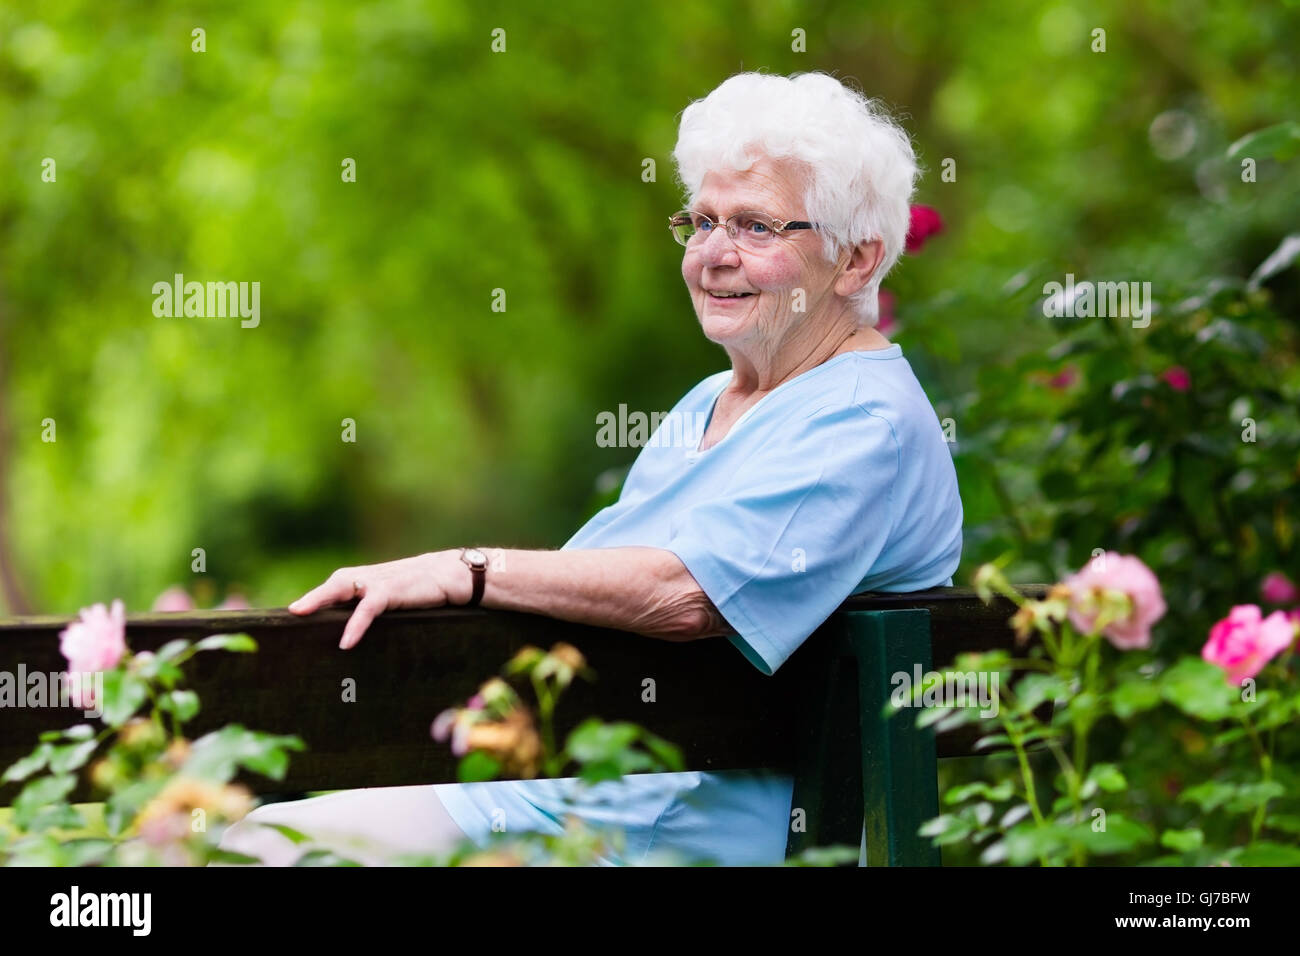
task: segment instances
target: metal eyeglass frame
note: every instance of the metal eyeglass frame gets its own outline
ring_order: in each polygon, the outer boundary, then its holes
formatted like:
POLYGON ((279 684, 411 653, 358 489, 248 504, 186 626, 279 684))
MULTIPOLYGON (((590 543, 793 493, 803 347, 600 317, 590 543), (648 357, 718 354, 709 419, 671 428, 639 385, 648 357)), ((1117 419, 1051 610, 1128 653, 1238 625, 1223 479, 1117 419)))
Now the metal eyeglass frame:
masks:
MULTIPOLYGON (((779 236, 788 231, 812 229, 816 228, 816 224, 806 221, 783 221, 770 216, 758 210, 741 210, 721 223, 702 213, 694 213, 715 226, 722 225, 732 241, 738 245, 739 226, 733 230, 732 222, 743 215, 758 216, 770 221, 774 236, 779 236)), ((670 216, 669 227, 675 241, 685 247, 691 239, 690 235, 684 239, 679 237, 675 227, 689 223, 692 211, 684 208, 670 216)))

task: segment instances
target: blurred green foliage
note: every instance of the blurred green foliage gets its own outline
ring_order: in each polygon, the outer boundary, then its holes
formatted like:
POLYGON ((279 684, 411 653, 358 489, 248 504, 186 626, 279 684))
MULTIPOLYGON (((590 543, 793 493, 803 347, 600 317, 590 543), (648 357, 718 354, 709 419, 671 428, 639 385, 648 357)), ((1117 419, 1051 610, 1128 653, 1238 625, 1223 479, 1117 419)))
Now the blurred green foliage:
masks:
MULTIPOLYGON (((599 476, 628 465, 636 451, 595 446, 595 414, 607 408, 666 409, 727 357, 699 334, 664 218, 680 202, 670 163, 678 111, 739 69, 835 71, 900 110, 928 169, 917 200, 939 208, 949 228, 885 282, 898 298, 899 340, 941 415, 955 420, 958 464, 970 533, 959 585, 978 563, 1030 538, 1019 576, 1046 578, 1103 547, 1188 536, 1195 522, 1165 509, 1117 543, 1115 524, 1159 495, 1114 496, 1118 476, 1038 480, 1047 433, 1089 412, 1032 377, 1072 333, 1043 317, 1038 291, 1063 277, 1149 280, 1162 307, 1142 348, 1118 338, 1097 355, 1146 354, 1153 375, 1221 312, 1172 308, 1196 282, 1247 277, 1300 219, 1297 168, 1261 155, 1255 183, 1244 183, 1226 147, 1242 135, 1293 117, 1300 29, 1295 2, 1010 3, 933 8, 900 0, 796 2, 467 4, 438 0, 110 5, 52 1, 0 7, 0 561, 29 608, 58 613, 119 594, 137 611, 173 581, 194 588, 190 551, 205 548, 211 597, 238 587, 257 605, 283 604, 334 568, 466 543, 558 547, 595 507, 599 476), (261 326, 242 330, 237 319, 154 317, 152 285, 179 272, 191 280, 261 282, 261 326), (1046 501, 1093 497, 1096 516, 1069 509, 1074 526, 1046 501), (356 443, 340 441, 344 418, 356 420, 356 443), (341 180, 344 158, 356 159, 356 183, 341 180), (40 440, 45 418, 56 420, 57 442, 40 440), (806 53, 791 50, 793 30, 806 30, 806 53), (57 161, 57 181, 42 181, 44 158, 57 161), (506 52, 491 51, 494 28, 505 29, 506 52), (493 289, 505 289, 507 311, 492 311, 493 289), (205 30, 206 52, 191 51, 194 28, 205 30), (955 159, 956 180, 941 181, 944 158, 955 159), (1092 52, 1095 29, 1106 30, 1106 52, 1092 52), (656 181, 642 181, 644 159, 656 160, 656 181)), ((1289 348, 1294 386, 1295 269, 1284 270, 1241 307, 1268 317, 1264 341, 1232 369, 1192 368, 1193 397, 1160 411, 1182 431, 1226 442, 1225 422, 1252 363, 1289 348)), ((1084 388, 1094 416, 1107 417, 1107 372, 1094 359, 1084 388)), ((1116 435, 1115 460, 1130 439, 1164 455, 1174 438, 1116 435)), ((1077 442, 1053 470, 1079 468, 1077 442)), ((1251 494, 1266 496, 1281 479, 1264 475, 1251 494)), ((1186 537, 1182 553, 1205 554, 1205 542, 1186 537)))

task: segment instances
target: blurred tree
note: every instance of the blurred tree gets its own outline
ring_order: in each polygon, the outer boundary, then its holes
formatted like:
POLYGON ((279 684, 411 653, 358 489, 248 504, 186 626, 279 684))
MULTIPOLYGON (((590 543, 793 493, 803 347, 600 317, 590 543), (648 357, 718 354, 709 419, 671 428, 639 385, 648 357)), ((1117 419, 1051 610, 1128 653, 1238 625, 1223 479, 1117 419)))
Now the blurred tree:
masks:
MULTIPOLYGON (((739 69, 835 71, 902 110, 929 170, 918 199, 940 208, 951 229, 886 283, 899 296, 900 340, 941 413, 956 417, 959 439, 976 371, 1052 346, 1060 335, 1006 289, 1026 290, 1067 272, 1167 280, 1212 271, 1248 273, 1296 218, 1296 189, 1265 163, 1255 190, 1243 188, 1221 163, 1222 147, 1242 133, 1292 115, 1298 30, 1294 4, 1177 2, 946 7, 941 16, 903 0, 798 2, 465 4, 453 0, 154 5, 115 9, 82 0, 53 0, 33 8, 0 5, 0 531, 3 600, 61 612, 116 594, 139 610, 170 582, 190 582, 193 549, 203 548, 214 593, 239 585, 256 604, 283 603, 335 566, 473 542, 557 547, 588 515, 597 476, 626 465, 637 451, 595 446, 596 412, 617 407, 664 409, 727 358, 700 335, 663 219, 680 202, 670 165, 678 111, 739 69), (260 325, 245 329, 236 318, 157 318, 151 288, 179 273, 194 281, 260 282, 260 325), (1106 29, 1106 52, 1089 48, 1096 28, 1106 29), (793 31, 805 31, 807 53, 792 50, 793 31), (55 421, 57 441, 42 441, 44 420, 55 421), (642 181, 645 159, 656 161, 655 181, 642 181), (354 421, 356 442, 342 441, 345 418, 354 421)), ((1011 507, 961 463, 969 516, 977 524, 1011 507)))

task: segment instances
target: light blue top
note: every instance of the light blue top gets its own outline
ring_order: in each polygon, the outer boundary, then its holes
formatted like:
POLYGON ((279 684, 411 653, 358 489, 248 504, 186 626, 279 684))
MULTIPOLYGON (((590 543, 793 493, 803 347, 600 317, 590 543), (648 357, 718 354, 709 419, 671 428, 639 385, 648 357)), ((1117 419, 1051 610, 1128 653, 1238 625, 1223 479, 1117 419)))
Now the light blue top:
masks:
MULTIPOLYGON (((869 590, 903 592, 951 584, 962 548, 962 509, 951 455, 936 414, 897 343, 881 350, 845 352, 777 387, 744 413, 716 445, 699 452, 698 445, 717 398, 732 378, 729 370, 707 377, 688 392, 659 424, 631 467, 618 502, 597 513, 563 547, 655 546, 675 553, 737 633, 729 639, 752 665, 770 676, 851 593, 869 590)), ((561 832, 565 813, 575 812, 591 825, 611 824, 625 831, 625 848, 605 861, 616 865, 659 860, 661 851, 732 865, 782 862, 791 812, 792 777, 768 772, 638 774, 579 792, 573 779, 439 785, 439 794, 454 820, 480 845, 487 845, 495 818, 498 830, 561 832), (578 799, 581 809, 566 807, 565 795, 578 799)))

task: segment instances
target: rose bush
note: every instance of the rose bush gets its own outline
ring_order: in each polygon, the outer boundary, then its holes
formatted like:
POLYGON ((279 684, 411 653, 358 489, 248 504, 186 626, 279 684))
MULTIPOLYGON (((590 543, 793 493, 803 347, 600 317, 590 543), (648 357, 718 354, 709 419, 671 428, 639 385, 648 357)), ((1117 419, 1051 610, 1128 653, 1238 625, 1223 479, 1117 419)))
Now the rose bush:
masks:
POLYGON ((983 864, 1084 865, 1098 858, 1110 863, 1300 865, 1300 800, 1294 767, 1276 762, 1280 740, 1294 748, 1300 711, 1300 683, 1291 665, 1300 631, 1300 611, 1276 611, 1264 618, 1256 605, 1238 606, 1212 627, 1200 655, 1161 660, 1150 654, 1149 630, 1163 615, 1164 602, 1156 575, 1135 557, 1106 552, 1035 600, 1022 597, 992 563, 979 568, 974 585, 986 603, 999 593, 1019 606, 1011 620, 1023 658, 1000 652, 961 655, 952 670, 998 673, 1001 699, 995 718, 979 703, 922 710, 917 721, 947 729, 983 720, 995 724, 976 746, 1005 749, 983 759, 973 779, 949 788, 942 798, 948 809, 921 829, 941 847, 974 849, 983 864), (1137 727, 1168 727, 1211 757, 1199 779, 1180 779, 1174 787, 1136 788, 1131 783, 1147 771, 1151 758, 1137 727), (1098 738, 1120 739, 1121 745, 1098 758, 1098 738), (1050 718, 1037 713, 1045 703, 1053 704, 1050 718))
POLYGON ((251 862, 216 848, 223 830, 253 807, 252 794, 232 780, 242 769, 280 780, 288 767, 289 751, 304 749, 298 737, 264 734, 231 724, 191 742, 181 730, 199 711, 198 695, 182 686, 184 664, 197 653, 215 650, 243 653, 257 650, 247 634, 213 635, 194 642, 176 639, 154 652, 131 653, 127 644, 123 602, 114 600, 110 610, 99 604, 87 609, 59 637, 70 672, 102 674, 103 700, 81 700, 77 706, 98 705, 102 713, 99 726, 87 722, 41 734, 37 748, 5 770, 0 781, 22 783, 7 824, 0 826, 0 865, 202 865, 213 861, 251 862), (70 801, 80 779, 103 800, 98 819, 70 801))

